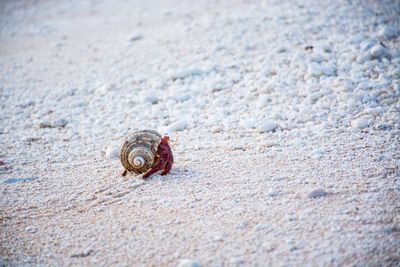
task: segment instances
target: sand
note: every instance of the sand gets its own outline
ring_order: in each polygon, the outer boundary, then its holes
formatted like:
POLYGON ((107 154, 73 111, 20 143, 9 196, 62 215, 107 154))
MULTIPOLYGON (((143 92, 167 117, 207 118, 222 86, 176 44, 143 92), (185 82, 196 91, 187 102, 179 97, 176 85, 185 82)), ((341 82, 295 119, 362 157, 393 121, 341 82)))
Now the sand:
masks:
POLYGON ((194 260, 203 266, 396 266, 400 264, 400 216, 399 212, 400 164, 400 97, 399 1, 179 1, 175 0, 125 1, 2 1, 0 15, 0 266, 178 266, 196 266, 194 260), (179 144, 174 148, 175 164, 167 176, 154 175, 146 180, 130 175, 121 178, 122 167, 116 153, 122 140, 128 133, 140 129, 154 129, 173 138, 179 134, 179 144))

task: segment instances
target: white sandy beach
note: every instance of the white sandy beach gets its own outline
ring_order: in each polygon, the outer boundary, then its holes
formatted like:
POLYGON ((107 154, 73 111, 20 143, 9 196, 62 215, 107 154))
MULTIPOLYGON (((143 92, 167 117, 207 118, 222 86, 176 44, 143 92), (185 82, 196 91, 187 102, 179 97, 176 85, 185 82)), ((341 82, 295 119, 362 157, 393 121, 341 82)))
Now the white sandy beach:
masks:
POLYGON ((0 2, 0 266, 353 266, 400 266, 400 1, 386 1, 219 0, 77 1, 10 1, 0 2), (140 129, 154 129, 173 138, 179 134, 179 144, 174 148, 175 164, 167 176, 154 175, 146 180, 130 175, 123 177, 117 153, 122 140, 128 133, 140 129))

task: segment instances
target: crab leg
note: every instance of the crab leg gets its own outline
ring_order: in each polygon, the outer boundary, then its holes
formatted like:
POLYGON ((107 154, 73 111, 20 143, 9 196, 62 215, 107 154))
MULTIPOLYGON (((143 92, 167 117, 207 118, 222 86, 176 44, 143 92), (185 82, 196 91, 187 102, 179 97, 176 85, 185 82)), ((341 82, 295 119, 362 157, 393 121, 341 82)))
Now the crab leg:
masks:
POLYGON ((151 175, 155 173, 160 170, 164 169, 165 166, 167 162, 164 158, 161 157, 159 160, 159 162, 152 168, 146 173, 143 176, 143 178, 147 178, 151 175))
POLYGON ((175 140, 171 142, 171 146, 174 147, 178 144, 179 138, 179 136, 176 132, 176 139, 175 140))
POLYGON ((164 171, 159 175, 165 175, 169 173, 172 167, 172 164, 169 162, 167 162, 165 166, 164 171))

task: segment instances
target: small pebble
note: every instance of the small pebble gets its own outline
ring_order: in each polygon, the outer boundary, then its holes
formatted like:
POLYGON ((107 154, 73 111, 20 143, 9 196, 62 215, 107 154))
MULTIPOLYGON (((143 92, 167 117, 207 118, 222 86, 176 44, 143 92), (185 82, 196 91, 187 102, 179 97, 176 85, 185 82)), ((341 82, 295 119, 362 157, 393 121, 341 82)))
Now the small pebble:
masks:
POLYGON ((216 235, 211 239, 214 241, 223 241, 223 239, 220 235, 216 235))
POLYGON ((27 226, 25 229, 26 232, 32 234, 33 234, 37 232, 37 228, 33 226, 27 226))
POLYGON ((381 123, 377 125, 374 128, 378 130, 390 130, 394 127, 391 124, 387 123, 381 123))
POLYGON ((388 234, 397 233, 395 232, 400 232, 400 226, 396 226, 396 225, 394 226, 389 226, 384 228, 383 231, 384 233, 388 234))
POLYGON ((90 255, 93 251, 93 249, 89 248, 87 248, 81 252, 75 253, 70 256, 70 257, 75 258, 86 257, 90 255))
POLYGON ((315 149, 313 152, 313 157, 314 159, 318 159, 318 160, 322 158, 324 153, 325 153, 323 150, 319 149, 315 149))
POLYGON ((28 182, 33 181, 38 179, 37 175, 32 177, 22 178, 9 178, 4 181, 3 184, 13 184, 23 182, 28 182))
POLYGON ((276 246, 273 243, 269 242, 264 242, 261 246, 263 250, 266 250, 264 251, 270 252, 274 250, 276 246))
POLYGON ((145 104, 147 103, 156 104, 159 100, 159 98, 155 95, 146 95, 141 98, 141 103, 145 104))
POLYGON ((394 39, 398 37, 399 33, 399 32, 398 28, 391 26, 387 25, 382 27, 381 27, 379 31, 378 30, 378 35, 381 37, 388 39, 394 39))
POLYGON ((42 129, 45 128, 56 128, 61 127, 59 128, 65 127, 68 123, 68 121, 67 120, 62 118, 63 119, 59 119, 53 122, 45 121, 40 122, 38 126, 38 127, 42 129))
POLYGON ((271 197, 276 197, 280 195, 280 192, 278 191, 272 191, 268 193, 268 196, 271 197))
POLYGON ((360 43, 360 47, 361 51, 367 51, 373 47, 376 43, 370 40, 364 40, 364 41, 360 43))
POLYGON ((383 155, 381 155, 375 160, 379 161, 383 161, 388 160, 387 156, 383 155))
POLYGON ((387 49, 380 45, 376 45, 371 48, 370 53, 373 59, 378 58, 378 59, 386 55, 387 51, 385 50, 387 49))
POLYGON ((198 76, 203 74, 203 72, 201 69, 195 68, 189 68, 185 69, 178 70, 171 72, 169 76, 172 80, 183 79, 187 77, 194 76, 198 76))
POLYGON ((62 118, 60 119, 56 120, 58 121, 53 122, 52 127, 65 127, 68 123, 68 121, 66 119, 62 118))
POLYGON ((317 64, 317 63, 313 63, 309 65, 308 69, 308 73, 312 76, 318 77, 323 76, 332 76, 335 74, 336 70, 331 66, 323 66, 317 64))
POLYGON ((269 121, 265 122, 263 122, 257 125, 257 131, 261 133, 271 132, 275 130, 278 126, 279 125, 275 122, 269 121))
POLYGON ((95 89, 94 93, 97 95, 103 96, 114 89, 114 85, 112 84, 106 83, 101 85, 95 89))
POLYGON ((136 34, 132 36, 127 40, 132 43, 133 42, 135 42, 139 40, 143 39, 143 35, 141 34, 136 34))
POLYGON ((189 259, 181 259, 178 264, 177 267, 201 267, 201 265, 198 261, 189 259))
POLYGON ((243 265, 245 264, 245 260, 240 257, 233 257, 230 259, 230 263, 234 266, 238 266, 243 265))
POLYGON ((175 122, 171 124, 166 128, 166 132, 169 133, 171 133, 177 131, 181 131, 187 128, 187 121, 185 120, 182 120, 175 122))
POLYGON ((242 223, 238 223, 236 226, 236 230, 237 229, 243 230, 249 227, 247 226, 250 225, 246 222, 240 222, 242 223))
POLYGON ((119 146, 118 146, 114 144, 109 144, 107 148, 105 154, 106 158, 109 159, 117 159, 119 158, 119 154, 120 150, 119 146))
POLYGON ((281 181, 286 179, 288 177, 282 176, 276 176, 272 178, 272 181, 281 181))
POLYGON ((369 118, 365 117, 362 117, 351 121, 351 125, 352 127, 357 129, 361 129, 365 128, 369 126, 369 118))
POLYGON ((263 108, 268 106, 271 101, 271 100, 268 96, 264 95, 262 96, 258 99, 257 106, 259 108, 263 108))
POLYGON ((249 129, 255 128, 256 124, 256 120, 251 118, 247 118, 249 119, 244 119, 240 120, 239 125, 244 128, 249 129))
POLYGON ((268 224, 262 223, 258 223, 255 227, 255 229, 254 227, 255 231, 261 231, 270 230, 271 228, 272 227, 268 224))
POLYGON ((212 128, 212 133, 218 133, 222 132, 224 128, 221 126, 216 126, 212 128))
POLYGON ((308 198, 318 198, 328 196, 326 195, 330 194, 323 189, 316 189, 312 191, 308 194, 308 198))
POLYGON ((38 127, 42 129, 45 128, 52 128, 52 124, 48 121, 43 121, 39 123, 38 127))

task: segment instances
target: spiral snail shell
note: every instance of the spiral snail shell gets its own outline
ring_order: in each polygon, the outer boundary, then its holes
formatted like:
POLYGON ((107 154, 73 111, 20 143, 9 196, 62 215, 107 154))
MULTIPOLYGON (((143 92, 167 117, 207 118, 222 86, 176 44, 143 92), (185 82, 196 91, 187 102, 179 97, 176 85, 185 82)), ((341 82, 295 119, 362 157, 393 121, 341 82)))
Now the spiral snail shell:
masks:
POLYGON ((157 163, 156 152, 161 140, 162 136, 155 131, 151 130, 144 130, 138 131, 132 133, 125 138, 122 144, 120 151, 120 160, 122 164, 126 171, 134 172, 135 174, 139 174, 147 172, 153 166, 157 163))

